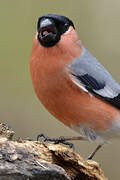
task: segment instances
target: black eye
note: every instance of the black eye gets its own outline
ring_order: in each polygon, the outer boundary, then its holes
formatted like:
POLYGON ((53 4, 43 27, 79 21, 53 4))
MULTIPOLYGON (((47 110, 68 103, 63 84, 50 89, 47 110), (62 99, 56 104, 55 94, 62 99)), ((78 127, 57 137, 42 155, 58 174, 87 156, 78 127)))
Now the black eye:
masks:
POLYGON ((61 34, 65 33, 68 29, 70 25, 67 23, 65 23, 65 24, 61 26, 60 31, 61 29, 61 34))
POLYGON ((66 29, 70 26, 69 25, 68 23, 64 23, 66 24, 64 25, 66 29))
POLYGON ((64 27, 65 31, 67 31, 70 25, 71 24, 65 23, 64 27))

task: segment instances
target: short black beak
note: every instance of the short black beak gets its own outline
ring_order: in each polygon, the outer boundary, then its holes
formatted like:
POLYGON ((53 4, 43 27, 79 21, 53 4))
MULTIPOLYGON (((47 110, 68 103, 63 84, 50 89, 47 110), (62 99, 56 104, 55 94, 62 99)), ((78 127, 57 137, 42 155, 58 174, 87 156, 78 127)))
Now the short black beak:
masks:
POLYGON ((56 42, 57 30, 55 24, 52 19, 50 19, 46 18, 46 19, 41 20, 40 25, 38 31, 38 38, 41 44, 43 45, 47 44, 49 46, 53 46, 50 44, 54 42, 55 40, 56 42))

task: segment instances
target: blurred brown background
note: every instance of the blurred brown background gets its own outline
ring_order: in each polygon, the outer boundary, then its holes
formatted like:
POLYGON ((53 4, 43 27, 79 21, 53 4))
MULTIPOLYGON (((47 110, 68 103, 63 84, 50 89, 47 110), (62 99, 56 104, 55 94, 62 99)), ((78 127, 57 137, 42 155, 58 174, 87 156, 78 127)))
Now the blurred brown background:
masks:
MULTIPOLYGON (((83 43, 89 51, 91 51, 112 74, 120 84, 120 49, 119 51, 120 43, 120 1, 118 0, 78 0, 75 1, 71 0, 59 0, 61 1, 54 0, 50 1, 30 0, 5 0, 0 2, 0 116, 1 122, 7 123, 14 128, 17 133, 17 136, 26 137, 31 137, 35 138, 41 131, 51 137, 56 137, 62 135, 77 135, 77 134, 60 123, 49 114, 39 102, 33 90, 29 70, 29 62, 33 39, 36 29, 36 24, 39 16, 48 13, 53 13, 65 15, 71 18, 75 24, 76 28, 83 43)), ((106 145, 96 154, 95 160, 101 163, 106 176, 107 176, 112 180, 120 180, 120 168, 119 164, 120 158, 120 140, 115 140, 110 144, 106 145)), ((85 157, 93 150, 96 145, 93 143, 75 142, 76 150, 85 157)))

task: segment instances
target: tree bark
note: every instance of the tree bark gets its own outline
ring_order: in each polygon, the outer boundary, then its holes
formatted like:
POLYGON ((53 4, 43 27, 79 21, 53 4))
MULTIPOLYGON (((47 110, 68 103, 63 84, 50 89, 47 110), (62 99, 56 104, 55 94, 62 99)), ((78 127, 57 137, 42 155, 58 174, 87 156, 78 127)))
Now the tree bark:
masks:
POLYGON ((85 160, 78 154, 77 154, 72 150, 62 145, 58 145, 46 143, 46 145, 42 145, 41 142, 20 139, 18 140, 11 140, 11 136, 7 137, 7 138, 2 135, 1 134, 0 143, 0 180, 107 180, 97 162, 90 160, 85 160))

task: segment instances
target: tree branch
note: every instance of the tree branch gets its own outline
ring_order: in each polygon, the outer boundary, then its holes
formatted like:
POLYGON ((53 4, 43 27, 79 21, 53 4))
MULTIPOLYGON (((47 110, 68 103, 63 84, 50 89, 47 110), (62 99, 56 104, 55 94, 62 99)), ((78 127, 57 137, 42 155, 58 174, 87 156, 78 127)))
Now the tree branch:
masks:
MULTIPOLYGON (((49 144, 43 145, 39 142, 29 140, 25 140, 21 139, 13 141, 11 138, 12 136, 5 135, 5 130, 4 133, 0 133, 1 134, 0 143, 0 180, 55 180, 107 180, 97 162, 89 160, 85 160, 79 155, 72 151, 72 150, 61 145, 49 144)), ((10 133, 11 132, 14 134, 12 130, 6 130, 10 133)), ((5 124, 4 126, 4 131, 5 129, 5 124)), ((0 128, 2 127, 1 125, 0 128)))

